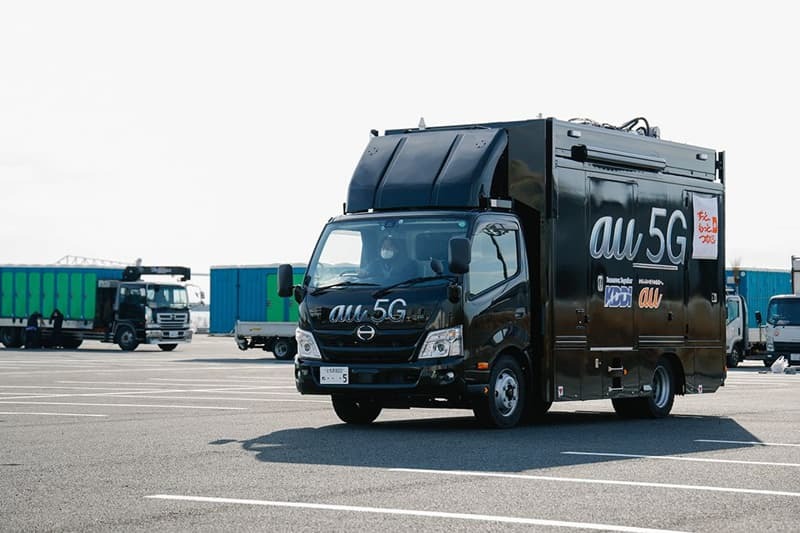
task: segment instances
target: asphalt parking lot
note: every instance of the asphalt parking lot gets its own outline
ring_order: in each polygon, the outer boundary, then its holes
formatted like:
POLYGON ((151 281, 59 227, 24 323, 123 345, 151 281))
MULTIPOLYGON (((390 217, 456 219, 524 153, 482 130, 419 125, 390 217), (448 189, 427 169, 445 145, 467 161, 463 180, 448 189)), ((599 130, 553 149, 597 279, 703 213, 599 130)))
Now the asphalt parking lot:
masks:
POLYGON ((768 375, 759 361, 730 371, 726 387, 716 394, 678 398, 670 419, 625 421, 616 417, 608 401, 557 403, 544 422, 504 431, 479 429, 469 411, 445 410, 384 411, 371 427, 349 427, 337 419, 326 397, 301 396, 295 391, 290 363, 279 362, 263 351, 240 352, 230 338, 197 337, 194 343, 167 354, 147 345, 129 354, 113 346, 87 342, 78 351, 0 350, 0 531, 335 531, 570 530, 663 531, 799 531, 800 523, 800 375, 768 375))

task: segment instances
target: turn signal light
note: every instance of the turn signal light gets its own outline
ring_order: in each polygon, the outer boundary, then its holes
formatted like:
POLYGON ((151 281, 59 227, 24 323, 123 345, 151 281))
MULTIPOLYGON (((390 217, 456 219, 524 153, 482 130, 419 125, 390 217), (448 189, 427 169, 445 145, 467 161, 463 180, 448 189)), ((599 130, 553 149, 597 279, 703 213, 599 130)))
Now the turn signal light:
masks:
POLYGON ((478 362, 477 365, 477 369, 480 370, 488 370, 489 368, 489 363, 487 362, 478 362))

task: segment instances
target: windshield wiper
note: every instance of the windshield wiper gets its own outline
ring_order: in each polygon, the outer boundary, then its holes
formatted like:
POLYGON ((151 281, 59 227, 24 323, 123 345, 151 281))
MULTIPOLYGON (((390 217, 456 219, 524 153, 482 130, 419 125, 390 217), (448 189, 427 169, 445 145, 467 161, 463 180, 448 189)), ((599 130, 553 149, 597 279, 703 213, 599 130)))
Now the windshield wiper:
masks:
POLYGON ((329 285, 315 288, 311 293, 312 295, 316 295, 326 291, 330 289, 342 287, 347 286, 376 286, 376 283, 359 282, 349 281, 342 281, 344 282, 339 282, 329 285))
POLYGON ((416 277, 381 288, 373 293, 373 298, 378 298, 387 294, 396 288, 403 286, 408 286, 427 281, 444 279, 449 280, 453 280, 457 279, 455 275, 437 275, 433 276, 416 277))

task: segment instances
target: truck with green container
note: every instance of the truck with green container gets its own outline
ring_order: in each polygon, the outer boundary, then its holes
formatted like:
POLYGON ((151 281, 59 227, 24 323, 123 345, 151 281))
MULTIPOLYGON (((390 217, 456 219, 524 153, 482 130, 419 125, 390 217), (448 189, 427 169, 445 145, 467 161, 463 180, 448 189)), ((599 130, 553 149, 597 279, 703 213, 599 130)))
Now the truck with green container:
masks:
MULTIPOLYGON (((210 270, 210 287, 211 297, 209 334, 214 335, 228 335, 233 336, 238 347, 243 351, 253 348, 259 348, 272 352, 276 359, 283 360, 291 359, 296 353, 295 331, 298 318, 298 303, 291 298, 279 298, 277 288, 278 264, 266 265, 213 266, 210 270)), ((301 283, 305 272, 305 265, 295 265, 295 283, 301 283)))
POLYGON ((37 313, 42 316, 40 329, 42 345, 47 346, 54 343, 52 312, 57 309, 63 314, 63 324, 58 344, 66 348, 77 349, 85 339, 118 344, 121 349, 127 351, 135 350, 139 344, 156 344, 164 351, 171 351, 181 343, 191 342, 190 315, 186 288, 178 281, 157 282, 143 281, 142 276, 167 275, 178 276, 182 282, 190 279, 190 269, 185 267, 162 267, 144 266, 110 267, 59 265, 0 265, 0 342, 8 348, 20 348, 25 341, 25 330, 28 318, 37 313))

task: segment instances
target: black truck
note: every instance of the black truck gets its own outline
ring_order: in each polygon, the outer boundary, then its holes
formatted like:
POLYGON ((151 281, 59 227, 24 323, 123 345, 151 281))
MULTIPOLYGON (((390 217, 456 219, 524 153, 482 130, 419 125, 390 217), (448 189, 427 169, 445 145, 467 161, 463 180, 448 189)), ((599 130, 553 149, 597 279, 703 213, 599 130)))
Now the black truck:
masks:
POLYGON ((295 364, 296 387, 301 393, 330 395, 336 414, 347 423, 368 424, 385 408, 440 407, 472 409, 480 422, 491 427, 509 427, 544 414, 554 401, 608 399, 622 417, 666 417, 671 411, 675 394, 712 393, 725 381, 724 194, 724 152, 661 140, 657 129, 640 117, 621 126, 549 118, 523 121, 374 132, 352 177, 343 214, 329 220, 318 241, 301 285, 293 286, 291 265, 279 267, 279 293, 300 301, 295 364))

